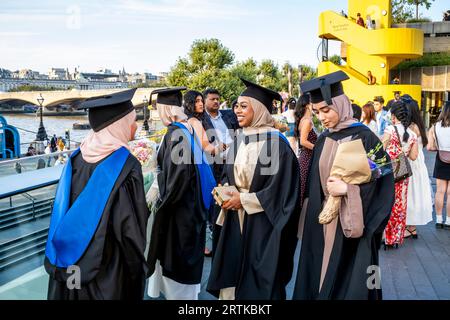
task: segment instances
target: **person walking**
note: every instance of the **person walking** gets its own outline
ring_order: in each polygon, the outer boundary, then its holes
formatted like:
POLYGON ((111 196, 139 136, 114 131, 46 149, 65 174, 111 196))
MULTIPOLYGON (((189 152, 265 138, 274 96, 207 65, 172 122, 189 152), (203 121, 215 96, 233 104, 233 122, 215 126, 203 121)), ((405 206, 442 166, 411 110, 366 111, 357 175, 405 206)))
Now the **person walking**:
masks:
POLYGON ((450 145, 450 101, 447 101, 435 125, 429 130, 430 142, 428 150, 433 151, 437 151, 433 176, 436 180, 435 208, 436 214, 436 226, 441 227, 450 227, 450 165, 449 161, 450 145), (443 218, 444 199, 446 198, 446 219, 444 225, 443 218))
POLYGON ((422 119, 417 101, 413 100, 410 96, 404 95, 402 98, 410 112, 411 116, 411 124, 410 129, 417 135, 418 155, 417 160, 410 160, 411 167, 413 175, 410 177, 407 198, 407 205, 406 226, 404 238, 412 237, 414 239, 418 238, 416 225, 425 225, 432 221, 432 212, 433 208, 431 184, 429 178, 428 171, 425 163, 425 159, 423 149, 428 143, 425 127, 424 123, 422 119))
MULTIPOLYGON (((391 111, 392 121, 393 125, 387 127, 383 139, 384 146, 391 160, 396 160, 402 152, 406 154, 410 160, 416 160, 418 155, 417 137, 415 133, 409 128, 411 124, 411 116, 407 107, 403 101, 399 100, 393 104, 391 111)), ((391 216, 385 230, 385 237, 384 248, 393 247, 397 248, 403 243, 406 225, 407 203, 407 196, 408 192, 409 178, 395 182, 395 203, 392 209, 391 216)))
POLYGON ((317 140, 317 134, 314 129, 314 125, 312 119, 312 105, 310 101, 310 94, 302 94, 299 99, 296 106, 295 116, 296 120, 296 135, 298 138, 300 147, 298 155, 300 170, 300 203, 303 204, 304 196, 306 189, 306 184, 309 173, 309 168, 313 152, 314 145, 317 140))

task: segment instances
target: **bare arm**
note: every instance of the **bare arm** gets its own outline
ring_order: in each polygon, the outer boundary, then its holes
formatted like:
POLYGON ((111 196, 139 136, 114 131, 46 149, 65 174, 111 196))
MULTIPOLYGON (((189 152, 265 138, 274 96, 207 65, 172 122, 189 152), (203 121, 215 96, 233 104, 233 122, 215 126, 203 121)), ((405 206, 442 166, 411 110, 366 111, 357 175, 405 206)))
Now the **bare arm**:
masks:
POLYGON ((309 132, 311 131, 312 127, 312 125, 310 121, 309 120, 305 121, 302 119, 299 124, 300 134, 300 144, 304 147, 310 150, 311 150, 314 148, 314 144, 310 143, 308 139, 309 132))
POLYGON ((194 118, 188 119, 189 125, 190 123, 193 128, 195 133, 201 144, 202 149, 206 152, 211 153, 209 154, 215 155, 215 154, 217 150, 215 146, 209 143, 209 141, 205 131, 201 123, 198 119, 194 118))
POLYGON ((417 140, 416 140, 412 142, 411 148, 408 155, 409 158, 414 161, 415 160, 417 159, 419 150, 418 151, 418 147, 417 140))

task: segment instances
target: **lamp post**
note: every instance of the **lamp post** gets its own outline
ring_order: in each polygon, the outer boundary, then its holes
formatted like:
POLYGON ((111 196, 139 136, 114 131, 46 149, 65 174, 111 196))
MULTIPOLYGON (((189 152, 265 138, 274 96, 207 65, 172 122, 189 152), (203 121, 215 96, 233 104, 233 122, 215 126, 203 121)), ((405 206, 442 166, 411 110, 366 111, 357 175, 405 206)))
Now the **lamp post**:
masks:
POLYGON ((143 127, 146 133, 150 132, 149 131, 149 128, 147 116, 148 100, 146 97, 147 96, 144 96, 143 103, 143 114, 144 118, 143 127))
POLYGON ((47 134, 45 128, 43 124, 43 105, 44 99, 41 93, 40 95, 37 99, 38 102, 40 107, 40 122, 38 130, 36 137, 36 141, 43 141, 47 139, 47 134))

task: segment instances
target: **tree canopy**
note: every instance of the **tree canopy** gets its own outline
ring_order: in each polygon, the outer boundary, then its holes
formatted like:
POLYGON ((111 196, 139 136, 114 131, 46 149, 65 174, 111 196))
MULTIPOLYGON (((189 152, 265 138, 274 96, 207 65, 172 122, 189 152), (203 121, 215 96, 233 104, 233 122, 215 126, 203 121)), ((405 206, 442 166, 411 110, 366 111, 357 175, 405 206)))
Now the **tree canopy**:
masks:
MULTIPOLYGON (((275 62, 268 59, 264 60, 259 63, 252 58, 242 61, 235 61, 234 53, 223 45, 218 39, 202 39, 194 41, 186 57, 179 57, 176 63, 171 69, 167 77, 167 84, 171 86, 184 86, 194 90, 202 91, 209 87, 213 87, 219 90, 223 99, 230 102, 238 97, 245 87, 239 78, 241 77, 276 91, 284 91, 288 92, 290 80, 293 95, 297 96, 299 91, 299 68, 294 68, 287 62, 281 67, 275 62), (289 81, 287 70, 291 69, 291 76, 289 81)), ((310 66, 301 66, 304 70, 303 80, 307 80, 316 75, 316 69, 310 66)))

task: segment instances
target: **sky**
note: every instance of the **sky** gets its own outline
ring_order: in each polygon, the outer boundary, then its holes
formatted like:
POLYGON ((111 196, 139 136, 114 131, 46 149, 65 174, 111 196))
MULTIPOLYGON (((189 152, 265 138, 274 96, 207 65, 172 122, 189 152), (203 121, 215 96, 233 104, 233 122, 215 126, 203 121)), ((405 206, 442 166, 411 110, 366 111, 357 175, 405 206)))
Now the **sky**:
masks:
MULTIPOLYGON (((295 66, 299 64, 318 65, 317 48, 320 43, 317 33, 318 17, 321 11, 332 10, 339 12, 347 9, 347 0, 166 0, 81 0, 77 1, 55 0, 0 0, 0 68, 15 70, 26 68, 46 73, 50 67, 67 68, 72 72, 76 66, 82 71, 91 72, 104 68, 117 72, 124 67, 127 72, 149 72, 156 74, 169 71, 179 57, 185 57, 195 39, 216 38, 234 53, 236 62, 252 57, 259 62, 264 59, 271 59, 280 64, 288 62, 295 66)), ((443 11, 450 9, 445 0, 436 0, 429 11, 421 10, 422 15, 441 22, 443 11)), ((330 45, 330 55, 339 52, 336 42, 330 45)))

